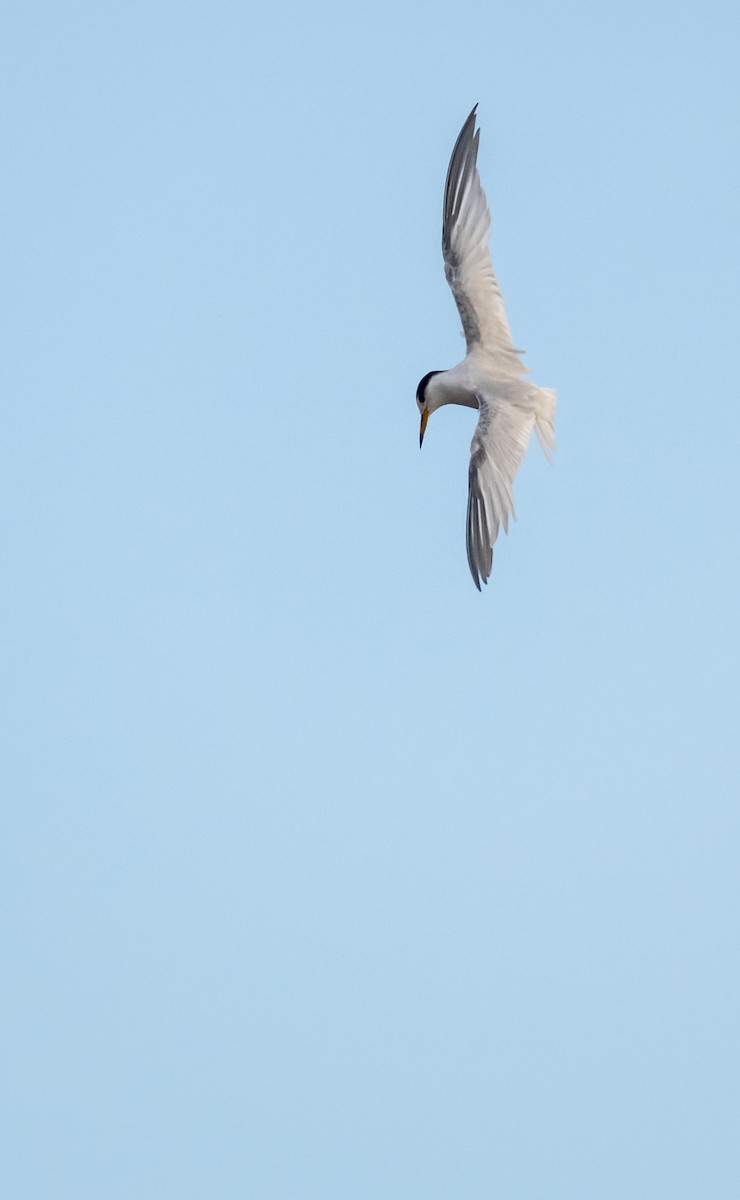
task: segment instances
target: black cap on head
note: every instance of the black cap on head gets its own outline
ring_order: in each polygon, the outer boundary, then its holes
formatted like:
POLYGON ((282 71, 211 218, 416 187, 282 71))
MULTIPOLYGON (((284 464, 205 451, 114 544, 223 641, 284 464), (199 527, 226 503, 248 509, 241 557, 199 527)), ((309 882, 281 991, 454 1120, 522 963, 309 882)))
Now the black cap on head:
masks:
POLYGON ((424 403, 426 390, 429 381, 434 375, 442 373, 441 371, 429 371, 421 380, 417 388, 416 397, 418 403, 424 403))

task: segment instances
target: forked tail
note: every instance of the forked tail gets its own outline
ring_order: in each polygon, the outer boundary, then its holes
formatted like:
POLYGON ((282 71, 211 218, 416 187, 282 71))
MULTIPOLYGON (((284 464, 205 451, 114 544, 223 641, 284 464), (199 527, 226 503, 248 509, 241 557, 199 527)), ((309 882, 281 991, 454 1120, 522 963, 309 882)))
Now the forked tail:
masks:
POLYGON ((547 459, 551 462, 551 454, 556 448, 556 441, 554 424, 556 407, 556 392, 552 389, 538 388, 535 397, 535 430, 540 444, 547 459))

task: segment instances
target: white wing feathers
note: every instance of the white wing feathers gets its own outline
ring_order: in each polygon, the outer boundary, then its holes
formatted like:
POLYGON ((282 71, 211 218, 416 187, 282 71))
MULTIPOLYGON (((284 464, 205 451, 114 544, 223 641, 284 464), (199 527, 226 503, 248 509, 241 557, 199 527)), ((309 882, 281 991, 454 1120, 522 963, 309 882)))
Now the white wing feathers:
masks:
POLYGON ((492 569, 493 548, 501 526, 508 532, 509 515, 515 516, 512 491, 513 481, 527 448, 535 419, 532 392, 524 383, 508 385, 510 391, 521 391, 520 404, 511 396, 501 395, 492 400, 478 394, 479 419, 471 446, 466 537, 468 563, 476 586, 480 591, 480 580, 487 581, 492 569))
POLYGON ((502 296, 494 272, 489 250, 490 216, 476 164, 480 131, 475 130, 477 104, 462 128, 451 156, 444 192, 442 244, 446 277, 459 310, 468 352, 480 345, 496 360, 497 373, 506 378, 518 378, 527 370, 517 357, 521 352, 514 348, 502 296))

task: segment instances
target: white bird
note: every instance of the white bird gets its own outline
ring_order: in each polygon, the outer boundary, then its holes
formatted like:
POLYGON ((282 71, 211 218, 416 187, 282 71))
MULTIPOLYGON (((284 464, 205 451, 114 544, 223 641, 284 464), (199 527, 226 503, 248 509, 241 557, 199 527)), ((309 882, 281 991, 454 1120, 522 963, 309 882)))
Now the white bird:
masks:
POLYGON ((490 216, 476 164, 480 131, 475 129, 477 104, 464 124, 452 152, 444 190, 442 243, 445 273, 460 314, 467 350, 464 360, 450 370, 428 372, 418 384, 416 399, 421 414, 420 441, 421 446, 430 413, 448 403, 479 409, 479 418, 471 446, 466 536, 468 564, 477 589, 489 579, 494 547, 501 524, 508 533, 509 514, 515 515, 511 488, 534 428, 547 459, 555 448, 555 391, 534 386, 523 378, 527 370, 520 360, 521 351, 514 348, 501 292, 497 283, 489 251, 490 216))

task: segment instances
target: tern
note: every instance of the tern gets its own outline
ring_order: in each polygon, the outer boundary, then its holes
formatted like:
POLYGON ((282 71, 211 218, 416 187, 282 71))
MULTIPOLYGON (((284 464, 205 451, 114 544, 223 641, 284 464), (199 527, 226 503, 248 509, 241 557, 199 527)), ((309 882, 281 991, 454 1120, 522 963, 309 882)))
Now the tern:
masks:
POLYGON ((554 390, 536 387, 523 378, 528 369, 521 362, 522 351, 514 348, 501 292, 496 279, 489 250, 490 216, 477 165, 480 130, 476 130, 477 103, 460 131, 451 156, 444 190, 442 241, 445 274, 459 312, 466 344, 466 356, 455 368, 427 372, 418 385, 416 398, 421 417, 420 447, 430 414, 445 404, 458 404, 480 411, 472 442, 469 474, 466 537, 468 563, 476 588, 487 582, 492 569, 493 549, 501 526, 508 532, 509 515, 515 516, 512 492, 513 481, 527 448, 533 427, 548 461, 556 446, 554 424, 556 401, 554 390))

